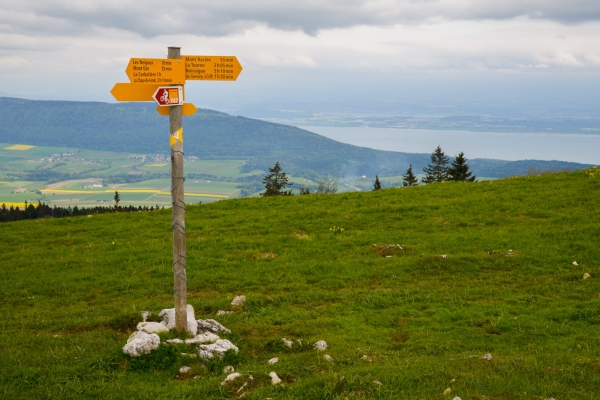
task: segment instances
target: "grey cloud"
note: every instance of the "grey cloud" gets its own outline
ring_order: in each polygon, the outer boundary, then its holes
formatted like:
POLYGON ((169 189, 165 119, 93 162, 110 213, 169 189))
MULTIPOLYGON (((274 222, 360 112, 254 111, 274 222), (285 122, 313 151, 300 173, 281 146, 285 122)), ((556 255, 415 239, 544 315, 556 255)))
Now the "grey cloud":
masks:
POLYGON ((133 32, 146 37, 175 34, 191 34, 211 36, 223 36, 236 33, 263 24, 273 28, 285 30, 301 30, 309 34, 316 34, 319 30, 365 25, 383 26, 403 23, 408 24, 439 20, 461 20, 506 19, 522 16, 534 19, 547 19, 569 24, 600 20, 600 0, 499 0, 495 1, 475 0, 299 0, 292 1, 272 0, 170 0, 147 0, 142 2, 130 0, 79 1, 69 0, 48 0, 26 1, 0 0, 0 31, 17 32, 40 31, 52 35, 89 32, 96 28, 116 29, 133 32))

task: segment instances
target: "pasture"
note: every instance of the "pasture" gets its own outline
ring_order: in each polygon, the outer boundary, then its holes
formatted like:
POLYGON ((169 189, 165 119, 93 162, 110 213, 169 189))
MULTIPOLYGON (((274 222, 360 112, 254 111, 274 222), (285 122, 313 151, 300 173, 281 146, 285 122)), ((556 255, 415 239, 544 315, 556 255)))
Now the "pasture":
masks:
POLYGON ((448 183, 372 192, 226 200, 187 208, 188 303, 194 306, 197 318, 215 318, 233 332, 226 336, 241 349, 238 355, 227 360, 244 377, 234 385, 219 385, 225 377, 220 363, 207 364, 177 354, 195 351, 186 345, 140 363, 128 358, 120 351, 145 309, 156 313, 172 306, 171 210, 148 213, 107 214, 88 217, 35 220, 0 224, 3 242, 0 254, 0 308, 5 318, 0 320, 0 397, 14 399, 53 398, 122 398, 235 399, 244 393, 244 399, 452 399, 455 395, 464 400, 549 399, 597 399, 600 382, 600 228, 600 176, 595 169, 475 183, 448 183), (244 294, 248 298, 242 309, 229 306, 234 296, 244 294), (274 370, 283 380, 283 385, 271 385, 268 373, 274 370), (280 341, 283 337, 305 343, 289 349, 280 341), (324 353, 311 348, 318 339, 330 345, 324 353), (186 376, 176 372, 183 364, 192 368, 186 376), (235 310, 232 314, 216 316, 217 310, 235 310), (254 382, 237 392, 251 374, 254 382), (271 357, 279 357, 279 364, 266 365, 271 357), (337 233, 330 229, 336 225, 345 229, 337 233))

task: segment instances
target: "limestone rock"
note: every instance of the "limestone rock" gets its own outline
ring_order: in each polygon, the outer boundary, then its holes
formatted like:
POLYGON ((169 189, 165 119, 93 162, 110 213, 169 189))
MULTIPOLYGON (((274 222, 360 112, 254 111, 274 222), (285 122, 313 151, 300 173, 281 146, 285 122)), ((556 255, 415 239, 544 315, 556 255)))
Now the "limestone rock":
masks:
POLYGON ((179 373, 182 374, 184 374, 188 373, 191 369, 191 367, 187 366, 183 366, 179 369, 179 373))
POLYGON ((185 353, 181 353, 181 355, 185 357, 195 358, 198 356, 195 354, 185 353))
POLYGON ((578 265, 577 261, 573 261, 572 264, 572 265, 577 266, 578 266, 578 265))
POLYGON ((326 342, 322 340, 319 340, 321 341, 317 341, 314 345, 314 348, 318 350, 323 351, 327 349, 327 347, 328 347, 326 342))
POLYGON ((166 343, 171 344, 181 344, 185 342, 183 340, 178 338, 176 338, 172 339, 166 340, 166 343))
POLYGON ((463 400, 461 398, 457 396, 458 397, 454 397, 453 400, 463 400))
POLYGON ((236 353, 240 350, 228 340, 220 339, 214 343, 209 345, 199 345, 199 356, 205 360, 212 359, 215 355, 222 358, 225 352, 231 349, 233 349, 236 353))
POLYGON ((592 277, 591 276, 589 273, 585 273, 583 276, 583 278, 584 280, 592 277))
POLYGON ((231 303, 232 306, 242 306, 246 299, 247 298, 243 295, 239 296, 236 296, 231 303))
POLYGON ((156 333, 165 332, 169 330, 166 325, 163 324, 158 322, 140 322, 137 326, 137 330, 143 331, 150 334, 151 333, 156 333))
POLYGON ((326 361, 331 362, 333 362, 333 358, 329 355, 325 354, 323 357, 326 361))
POLYGON ((242 375, 239 373, 233 373, 229 375, 219 384, 222 386, 226 385, 229 381, 230 383, 242 375))
POLYGON ((492 355, 490 353, 486 353, 488 354, 485 354, 482 358, 485 360, 492 360, 492 355))
POLYGON ((128 338, 127 343, 123 348, 124 353, 129 355, 133 357, 137 357, 143 354, 149 354, 153 350, 160 346, 160 337, 156 334, 149 334, 145 332, 141 331, 137 331, 128 338))
POLYGON ((378 386, 382 386, 382 382, 381 382, 377 380, 373 381, 374 384, 378 386))
POLYGON ((271 365, 276 363, 280 360, 276 357, 274 358, 273 358, 267 361, 268 364, 271 365))
POLYGON ((440 256, 442 257, 440 258, 444 259, 448 259, 448 255, 444 254, 440 256))
POLYGON ((282 338, 282 341, 287 347, 292 348, 293 344, 294 343, 290 340, 285 338, 282 338))
POLYGON ((211 343, 215 342, 221 338, 215 334, 211 332, 205 332, 207 333, 200 334, 191 339, 186 339, 185 342, 187 344, 210 343, 211 343))
POLYGON ((443 393, 443 395, 446 395, 451 393, 451 388, 447 388, 443 393))
POLYGON ((233 366, 227 366, 223 368, 223 372, 229 374, 235 372, 235 370, 233 366))
POLYGON ((270 372, 269 375, 271 378, 273 386, 274 385, 280 384, 282 381, 277 375, 275 372, 270 372))
MULTIPOLYGON (((162 323, 170 330, 175 328, 175 308, 169 309, 164 309, 159 313, 159 317, 162 318, 162 323)), ((193 335, 196 335, 198 330, 198 324, 196 323, 194 309, 189 303, 187 306, 187 331, 193 335)))
POLYGON ((197 328, 203 332, 209 331, 215 333, 223 332, 227 333, 231 333, 231 331, 225 327, 215 320, 213 319, 209 319, 203 320, 199 319, 198 321, 197 319, 197 328))
POLYGON ((230 311, 218 310, 216 314, 218 316, 219 316, 230 314, 234 312, 230 311))

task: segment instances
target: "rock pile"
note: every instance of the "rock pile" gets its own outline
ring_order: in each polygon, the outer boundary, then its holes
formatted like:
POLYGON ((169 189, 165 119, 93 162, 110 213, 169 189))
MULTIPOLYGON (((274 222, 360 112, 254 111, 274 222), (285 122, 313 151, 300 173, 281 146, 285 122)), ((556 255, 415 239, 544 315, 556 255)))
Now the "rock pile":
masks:
MULTIPOLYGON (((194 310, 191 305, 187 305, 187 331, 195 336, 191 339, 182 340, 177 338, 166 340, 164 344, 199 344, 198 352, 198 356, 206 360, 211 359, 216 356, 221 357, 229 350, 239 351, 238 347, 228 340, 220 338, 216 333, 230 333, 232 332, 214 319, 201 320, 196 320, 194 310)), ((129 337, 127 343, 123 348, 124 353, 133 357, 137 357, 144 354, 148 354, 160 346, 160 338, 157 333, 169 331, 175 327, 175 308, 170 309, 164 309, 159 313, 159 317, 162 318, 162 322, 149 322, 145 319, 151 314, 147 311, 142 313, 144 320, 137 325, 137 331, 129 337)))

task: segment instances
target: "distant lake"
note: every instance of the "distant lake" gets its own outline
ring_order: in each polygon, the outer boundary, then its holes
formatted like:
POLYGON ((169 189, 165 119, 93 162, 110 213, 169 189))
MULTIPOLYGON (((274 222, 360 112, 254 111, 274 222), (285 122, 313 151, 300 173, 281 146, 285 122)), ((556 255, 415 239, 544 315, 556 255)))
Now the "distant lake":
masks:
POLYGON ((349 127, 298 126, 299 128, 307 130, 340 142, 375 149, 406 152, 411 153, 431 153, 439 144, 447 155, 454 156, 463 151, 468 159, 481 158, 512 160, 537 159, 542 160, 555 160, 594 164, 600 164, 600 135, 586 134, 518 133, 476 132, 453 130, 437 130, 349 127))

